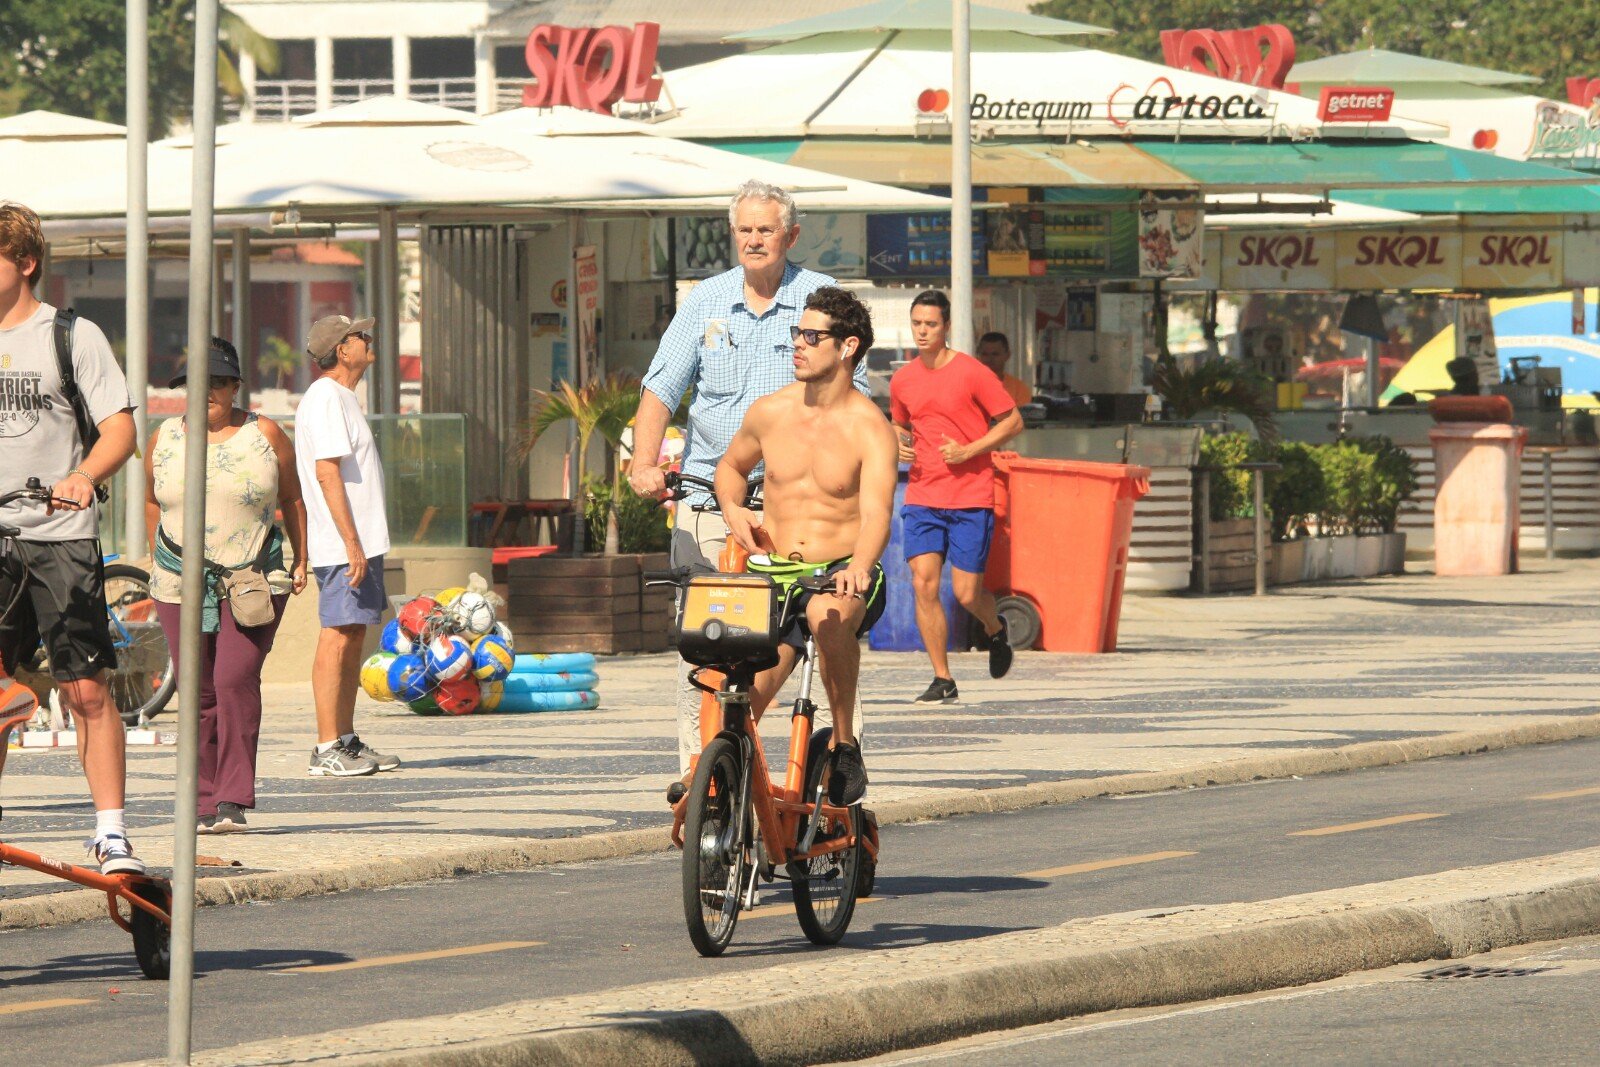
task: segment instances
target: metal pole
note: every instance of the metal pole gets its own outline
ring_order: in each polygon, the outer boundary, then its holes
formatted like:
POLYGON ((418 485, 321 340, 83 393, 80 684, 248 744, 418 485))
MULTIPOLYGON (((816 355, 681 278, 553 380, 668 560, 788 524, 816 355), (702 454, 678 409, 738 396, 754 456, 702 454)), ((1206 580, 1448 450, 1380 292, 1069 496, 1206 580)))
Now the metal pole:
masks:
MULTIPOLYGON (((128 0, 126 19, 126 158, 127 240, 125 268, 126 377, 134 407, 137 446, 143 449, 147 432, 149 300, 147 162, 149 137, 148 75, 148 0, 128 0)), ((124 502, 124 552, 137 559, 146 553, 147 534, 144 505, 146 491, 144 465, 137 458, 123 467, 124 502)))
MULTIPOLYGON (((566 328, 568 357, 567 364, 567 379, 579 390, 586 384, 583 380, 582 354, 579 345, 579 314, 576 251, 581 239, 579 215, 572 211, 568 216, 566 328)), ((584 490, 579 477, 580 466, 578 453, 579 441, 574 424, 568 419, 568 446, 570 487, 573 504, 573 537, 572 554, 579 557, 584 554, 586 536, 584 504, 584 490)))
POLYGON ((1202 595, 1210 595, 1211 589, 1210 504, 1211 486, 1211 470, 1202 468, 1199 472, 1198 487, 1197 520, 1198 538, 1199 590, 1202 595))
POLYGON ((379 208, 378 268, 376 272, 378 289, 374 312, 377 320, 378 360, 378 381, 377 410, 383 414, 398 414, 400 390, 399 385, 398 341, 399 319, 399 259, 397 214, 394 208, 379 208))
POLYGON ((239 354, 241 366, 241 386, 238 399, 239 406, 246 411, 250 410, 251 395, 254 386, 257 361, 252 340, 251 299, 250 231, 242 228, 234 231, 231 251, 233 320, 232 325, 232 341, 239 354))
POLYGON ((1255 595, 1260 596, 1266 593, 1266 562, 1267 556, 1266 523, 1264 500, 1264 470, 1253 470, 1254 534, 1255 595))
POLYGON ((1542 461, 1545 548, 1545 556, 1547 560, 1553 560, 1555 556, 1554 538, 1555 534, 1553 479, 1553 454, 1549 451, 1541 452, 1542 461))
POLYGON ((957 351, 974 352, 973 310, 971 146, 970 81, 970 0, 952 0, 952 145, 951 294, 953 318, 950 343, 957 351))
POLYGON ((180 615, 179 734, 174 810, 172 960, 169 993, 168 1058, 175 1064, 189 1064, 191 1048, 194 947, 196 828, 201 666, 201 613, 198 609, 203 599, 206 463, 206 391, 213 278, 215 132, 217 88, 218 0, 197 0, 195 11, 195 50, 188 323, 185 476, 181 602, 189 607, 180 615))
POLYGON ((1378 341, 1370 337, 1365 337, 1365 373, 1366 397, 1365 406, 1370 410, 1379 409, 1381 396, 1379 346, 1378 341))

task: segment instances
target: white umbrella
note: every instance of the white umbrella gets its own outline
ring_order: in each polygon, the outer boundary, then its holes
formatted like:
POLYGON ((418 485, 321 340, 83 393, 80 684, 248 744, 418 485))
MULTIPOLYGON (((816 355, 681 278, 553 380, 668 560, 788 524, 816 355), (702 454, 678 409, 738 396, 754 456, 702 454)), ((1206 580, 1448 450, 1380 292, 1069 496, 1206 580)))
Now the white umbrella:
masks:
MULTIPOLYGON (((642 210, 720 206, 742 181, 755 177, 791 190, 802 205, 815 210, 937 210, 947 200, 757 159, 649 133, 611 136, 558 135, 518 130, 516 119, 485 123, 455 111, 412 122, 397 121, 398 108, 380 101, 368 101, 294 122, 247 132, 233 127, 217 151, 215 209, 219 215, 293 210, 303 220, 349 221, 368 218, 380 208, 394 208, 414 218, 444 214, 482 217, 522 209, 642 210)), ((123 211, 122 174, 115 168, 59 184, 38 199, 40 213, 57 219, 113 217, 123 211)), ((150 160, 151 215, 188 215, 188 150, 175 142, 153 147, 150 160)), ((411 102, 407 107, 447 112, 411 102)))
POLYGON ((33 207, 61 182, 63 176, 101 173, 112 167, 122 173, 126 147, 124 126, 46 111, 36 110, 0 119, 0 173, 5 175, 0 197, 33 207))

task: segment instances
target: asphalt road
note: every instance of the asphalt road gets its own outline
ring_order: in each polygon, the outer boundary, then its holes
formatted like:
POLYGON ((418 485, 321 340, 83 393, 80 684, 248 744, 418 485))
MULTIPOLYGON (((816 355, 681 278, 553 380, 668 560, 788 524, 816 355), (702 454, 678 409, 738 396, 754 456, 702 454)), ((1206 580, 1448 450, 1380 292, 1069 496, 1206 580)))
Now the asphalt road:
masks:
POLYGON ((1443 963, 1434 961, 1367 972, 1312 986, 1162 1009, 1108 1013, 856 1062, 874 1067, 930 1065, 941 1067, 1046 1067, 1067 1063, 1153 1067, 1202 1063, 1326 1065, 1364 1063, 1434 1067, 1439 1064, 1492 1064, 1591 1065, 1600 1060, 1600 1039, 1595 1032, 1594 1004, 1600 996, 1600 941, 1591 937, 1517 947, 1443 963))
MULTIPOLYGON (((1588 847, 1600 844, 1600 741, 1538 747, 1332 776, 1179 792, 886 828, 876 899, 862 903, 843 946, 821 951, 804 941, 782 891, 771 889, 761 909, 744 917, 728 955, 710 962, 695 955, 682 928, 677 853, 278 903, 204 909, 198 918, 195 1048, 337 1030, 521 1000, 772 965, 805 952, 856 951, 965 940, 1093 915, 1144 908, 1263 899, 1588 847)), ((34 1063, 89 1064, 159 1055, 165 1050, 165 987, 138 978, 126 934, 105 922, 0 934, 0 1007, 7 1051, 34 1063)))

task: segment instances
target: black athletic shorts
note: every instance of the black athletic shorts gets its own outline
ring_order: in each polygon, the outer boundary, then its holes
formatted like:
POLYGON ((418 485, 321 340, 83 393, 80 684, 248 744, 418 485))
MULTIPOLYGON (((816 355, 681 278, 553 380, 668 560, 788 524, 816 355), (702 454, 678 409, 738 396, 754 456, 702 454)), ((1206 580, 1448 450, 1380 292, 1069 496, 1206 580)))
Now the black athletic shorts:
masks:
POLYGON ((0 657, 8 674, 27 664, 43 641, 54 679, 64 682, 88 678, 116 667, 116 654, 110 635, 105 597, 103 559, 99 539, 91 538, 58 542, 0 541, 0 613, 0 657))
MULTIPOLYGON (((827 594, 816 594, 795 585, 793 580, 802 575, 831 576, 844 569, 852 562, 849 556, 828 564, 808 564, 777 560, 766 566, 760 566, 752 562, 746 564, 749 571, 771 575, 792 603, 789 622, 778 640, 798 649, 804 649, 806 637, 806 606, 814 596, 827 594)), ((866 595, 867 607, 857 629, 858 636, 865 636, 879 620, 884 612, 887 600, 886 579, 880 563, 872 569, 873 585, 866 595)))

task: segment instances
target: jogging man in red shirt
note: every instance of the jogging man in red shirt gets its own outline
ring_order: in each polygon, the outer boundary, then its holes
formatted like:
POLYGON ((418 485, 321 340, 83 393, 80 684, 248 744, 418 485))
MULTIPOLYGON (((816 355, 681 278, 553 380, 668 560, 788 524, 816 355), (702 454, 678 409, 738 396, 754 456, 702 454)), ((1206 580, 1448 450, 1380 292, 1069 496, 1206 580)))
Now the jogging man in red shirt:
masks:
POLYGON ((1023 430, 1021 415, 999 379, 972 356, 947 347, 951 305, 944 293, 929 289, 911 302, 911 325, 919 356, 895 373, 890 387, 891 415, 900 439, 900 461, 912 463, 902 514, 904 550, 913 579, 917 624, 936 676, 916 703, 954 703, 960 696, 949 669, 947 625, 939 594, 943 564, 950 561, 954 594, 965 609, 983 624, 988 637, 990 675, 999 679, 1009 670, 1012 658, 1004 623, 997 615, 993 595, 983 587, 983 578, 994 527, 994 473, 988 454, 1023 430))

